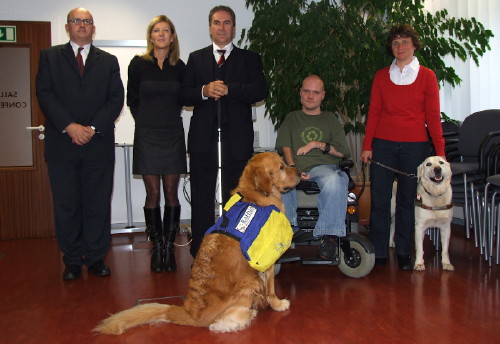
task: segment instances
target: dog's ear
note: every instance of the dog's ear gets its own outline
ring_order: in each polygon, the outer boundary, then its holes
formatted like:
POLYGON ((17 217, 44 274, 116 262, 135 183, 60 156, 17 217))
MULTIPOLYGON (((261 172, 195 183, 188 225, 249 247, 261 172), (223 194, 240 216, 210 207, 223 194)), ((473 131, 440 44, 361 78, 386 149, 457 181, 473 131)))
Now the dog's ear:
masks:
POLYGON ((424 169, 425 161, 423 162, 418 166, 417 173, 417 178, 420 179, 422 177, 424 169))
POLYGON ((239 187, 253 189, 261 193, 267 194, 271 192, 272 188, 272 184, 271 177, 267 170, 266 165, 261 157, 253 157, 248 163, 244 170, 239 183, 239 187))
POLYGON ((449 181, 450 180, 451 180, 452 175, 451 166, 449 162, 445 160, 444 161, 444 165, 443 163, 445 173, 444 174, 445 179, 449 181))
POLYGON ((272 183, 272 172, 268 170, 267 166, 263 164, 260 164, 254 168, 253 175, 254 185, 256 190, 267 194, 271 193, 273 184, 272 183))

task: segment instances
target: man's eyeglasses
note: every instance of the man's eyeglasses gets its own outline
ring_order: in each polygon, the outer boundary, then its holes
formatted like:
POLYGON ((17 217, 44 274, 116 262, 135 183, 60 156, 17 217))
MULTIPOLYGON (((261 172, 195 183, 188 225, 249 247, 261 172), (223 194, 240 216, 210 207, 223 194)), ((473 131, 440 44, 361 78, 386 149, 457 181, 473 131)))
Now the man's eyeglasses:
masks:
POLYGON ((77 24, 84 23, 82 24, 88 25, 92 25, 94 23, 92 19, 87 19, 73 18, 68 20, 68 23, 77 24))

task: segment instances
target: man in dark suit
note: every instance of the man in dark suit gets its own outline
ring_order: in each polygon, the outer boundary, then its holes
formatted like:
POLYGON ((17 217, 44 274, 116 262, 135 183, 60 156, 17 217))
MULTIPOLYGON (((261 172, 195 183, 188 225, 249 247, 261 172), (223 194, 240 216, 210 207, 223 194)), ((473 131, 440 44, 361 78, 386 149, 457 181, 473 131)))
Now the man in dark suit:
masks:
POLYGON ((62 252, 65 268, 63 275, 63 280, 73 280, 79 278, 83 264, 97 276, 110 276, 110 268, 103 263, 110 244, 111 234, 111 218, 110 214, 114 167, 114 123, 121 111, 124 101, 124 91, 117 58, 95 47, 91 44, 95 29, 91 12, 82 8, 76 8, 69 12, 65 27, 70 39, 69 43, 49 48, 41 52, 36 85, 37 97, 46 118, 46 132, 45 151, 54 205, 57 238, 62 252))
POLYGON ((229 199, 230 191, 236 187, 240 176, 248 160, 253 153, 253 129, 251 105, 264 99, 268 93, 268 86, 264 76, 262 62, 259 55, 250 51, 237 48, 232 43, 235 33, 235 13, 230 7, 218 6, 212 9, 209 15, 209 30, 213 44, 203 49, 191 53, 188 60, 182 90, 185 105, 194 106, 188 137, 188 151, 190 155, 191 213, 192 244, 191 253, 194 257, 199 249, 204 233, 215 222, 214 205, 218 167, 218 129, 220 126, 222 166, 222 202, 225 203, 229 199))

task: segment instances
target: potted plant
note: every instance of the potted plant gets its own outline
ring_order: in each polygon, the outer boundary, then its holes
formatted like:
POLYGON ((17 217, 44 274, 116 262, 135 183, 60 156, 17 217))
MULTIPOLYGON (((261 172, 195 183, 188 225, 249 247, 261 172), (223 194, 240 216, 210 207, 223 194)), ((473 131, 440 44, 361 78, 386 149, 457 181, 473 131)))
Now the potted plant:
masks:
POLYGON ((422 0, 343 0, 334 1, 324 0, 313 1, 301 0, 246 0, 247 7, 251 7, 255 14, 251 28, 242 32, 240 43, 261 54, 271 92, 266 100, 266 113, 277 129, 289 112, 300 108, 300 102, 297 96, 303 78, 311 74, 319 74, 324 81, 327 92, 322 108, 335 113, 344 125, 355 166, 354 175, 361 176, 361 167, 358 161, 368 108, 372 82, 375 72, 391 63, 392 58, 385 53, 385 42, 389 29, 394 25, 404 23, 412 25, 418 32, 425 47, 416 53, 421 64, 435 71, 439 83, 449 83, 453 86, 460 84, 461 80, 452 67, 446 65, 444 57, 448 55, 464 60, 471 57, 478 65, 478 57, 490 50, 489 39, 494 35, 473 18, 469 19, 449 17, 446 8, 433 14, 425 12, 422 0))

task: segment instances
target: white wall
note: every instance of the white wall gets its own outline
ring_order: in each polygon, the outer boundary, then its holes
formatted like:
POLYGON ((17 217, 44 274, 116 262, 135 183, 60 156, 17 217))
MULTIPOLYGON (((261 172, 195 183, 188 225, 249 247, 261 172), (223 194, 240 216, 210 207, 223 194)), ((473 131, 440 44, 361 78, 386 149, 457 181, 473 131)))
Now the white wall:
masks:
MULTIPOLYGON (((231 6, 236 14, 237 30, 235 44, 239 38, 241 29, 250 27, 253 16, 253 11, 246 9, 244 0, 229 0, 223 1, 203 0, 159 1, 155 0, 83 0, 79 1, 41 0, 1 0, 0 20, 47 21, 52 22, 52 45, 61 44, 69 41, 64 28, 67 12, 74 7, 85 7, 92 12, 96 25, 97 33, 95 39, 100 41, 113 40, 144 40, 146 28, 150 19, 159 14, 165 14, 174 22, 179 36, 181 49, 181 58, 186 62, 190 52, 206 46, 210 43, 208 31, 208 14, 211 8, 222 3, 231 6)), ((500 80, 499 76, 500 46, 500 0, 427 0, 426 7, 431 11, 446 7, 452 16, 470 17, 474 16, 497 35, 491 41, 492 50, 481 59, 479 69, 472 63, 453 62, 460 76, 464 81, 461 86, 454 89, 448 86, 443 87, 441 93, 442 108, 450 117, 462 120, 472 112, 490 108, 500 108, 500 80)), ((112 206, 112 223, 125 223, 127 219, 125 200, 123 148, 116 148, 116 158, 115 188, 112 206)), ((274 145, 275 135, 272 124, 264 115, 264 106, 259 106, 256 110, 257 119, 254 124, 254 129, 259 132, 260 146, 268 147, 274 145)), ((143 184, 141 178, 134 177, 132 183, 133 222, 143 222, 142 208, 145 196, 143 184)), ((130 143, 133 132, 133 122, 126 107, 117 124, 117 143, 130 143)), ((126 82, 127 67, 130 60, 142 48, 110 48, 102 47, 116 55, 119 59, 122 71, 122 79, 126 82)), ((182 207, 181 219, 190 219, 190 208, 179 189, 182 207)), ((186 132, 189 126, 190 111, 184 111, 183 116, 186 132)))
MULTIPOLYGON (((150 19, 159 14, 165 14, 174 22, 179 36, 181 51, 181 57, 186 63, 190 52, 206 46, 210 44, 208 29, 208 13, 214 6, 222 4, 228 5, 235 11, 237 31, 234 43, 238 42, 242 28, 250 28, 254 13, 247 9, 243 0, 233 1, 193 0, 172 1, 132 0, 111 1, 93 0, 70 1, 50 0, 2 0, 0 16, 0 20, 43 21, 52 22, 52 45, 65 43, 69 40, 64 28, 68 11, 76 7, 83 7, 90 10, 95 20, 96 32, 95 41, 118 40, 145 40, 146 29, 150 19)), ((124 155, 123 148, 116 148, 115 185, 112 206, 112 223, 127 223, 127 217, 125 197, 124 155)), ((253 129, 259 132, 260 146, 268 147, 274 144, 275 136, 273 127, 269 120, 264 117, 264 105, 259 105, 256 109, 256 119, 253 129)), ((142 208, 144 204, 145 192, 141 177, 134 176, 131 183, 133 218, 133 222, 144 222, 142 208)), ((117 123, 116 143, 131 143, 133 138, 134 123, 126 105, 117 123)), ((128 63, 135 54, 143 52, 143 48, 122 48, 101 46, 101 48, 110 52, 118 57, 121 68, 122 79, 126 85, 128 63)), ((190 207, 183 195, 182 187, 184 180, 182 178, 179 192, 182 208, 181 219, 190 219, 190 207)), ((183 111, 183 117, 185 129, 187 133, 191 111, 183 111)))
POLYGON ((490 50, 481 58, 479 67, 471 60, 464 62, 448 57, 445 61, 452 66, 463 81, 459 87, 452 88, 448 83, 441 88, 441 110, 451 117, 462 121, 469 115, 475 112, 488 109, 500 109, 500 28, 500 0, 426 0, 426 8, 432 13, 445 7, 451 17, 475 18, 496 35, 490 41, 491 52, 490 50))

